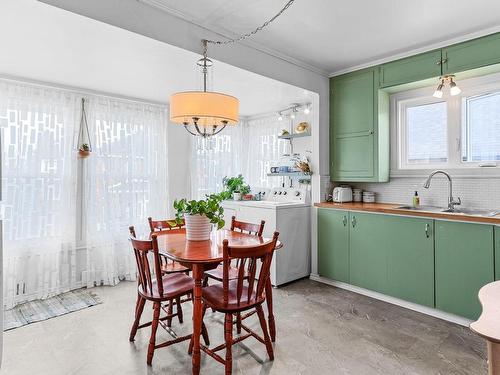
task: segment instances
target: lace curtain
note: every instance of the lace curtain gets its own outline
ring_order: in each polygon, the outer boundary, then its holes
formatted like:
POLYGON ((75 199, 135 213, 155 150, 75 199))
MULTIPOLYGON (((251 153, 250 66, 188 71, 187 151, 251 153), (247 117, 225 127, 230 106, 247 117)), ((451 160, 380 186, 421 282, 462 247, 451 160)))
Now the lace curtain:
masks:
POLYGON ((84 201, 87 208, 84 239, 87 249, 87 266, 83 278, 83 283, 88 286, 99 285, 116 285, 121 279, 134 280, 136 272, 135 258, 128 242, 128 227, 133 224, 139 234, 149 230, 146 217, 163 218, 167 215, 167 119, 165 107, 99 97, 90 99, 89 108, 89 126, 93 144, 93 154, 83 162, 86 163, 84 190, 84 201))
POLYGON ((76 128, 76 96, 66 91, 28 85, 7 81, 0 81, 0 122, 2 146, 2 193, 4 288, 4 305, 9 308, 22 301, 51 296, 74 288, 77 282, 75 248, 75 222, 76 218, 75 193, 76 160, 73 145, 76 128))
POLYGON ((191 186, 192 198, 197 199, 201 199, 206 196, 204 195, 222 191, 223 188, 222 181, 225 176, 233 176, 243 173, 243 166, 246 159, 243 150, 244 148, 243 129, 240 123, 239 125, 226 127, 219 135, 206 139, 199 137, 194 138, 192 145, 191 186))
POLYGON ((81 94, 70 91, 0 80, 0 114, 3 202, 2 202, 4 262, 4 304, 7 309, 25 301, 44 298, 83 286, 114 285, 121 279, 135 279, 135 260, 128 241, 128 225, 135 225, 139 233, 148 231, 147 216, 162 218, 166 216, 168 202, 167 179, 167 119, 165 106, 151 105, 93 95, 86 95, 88 120, 93 149, 91 156, 83 160, 76 157, 76 139, 79 127, 81 94))
POLYGON ((193 198, 198 199, 202 198, 207 194, 222 191, 222 180, 224 176, 235 176, 242 173, 251 187, 271 187, 276 184, 276 180, 266 177, 274 161, 278 160, 281 155, 290 151, 287 141, 279 140, 278 136, 284 128, 289 130, 289 123, 285 121, 278 121, 274 115, 273 117, 244 121, 234 127, 224 129, 220 134, 210 139, 205 140, 201 138, 194 139, 192 151, 191 189, 193 198))

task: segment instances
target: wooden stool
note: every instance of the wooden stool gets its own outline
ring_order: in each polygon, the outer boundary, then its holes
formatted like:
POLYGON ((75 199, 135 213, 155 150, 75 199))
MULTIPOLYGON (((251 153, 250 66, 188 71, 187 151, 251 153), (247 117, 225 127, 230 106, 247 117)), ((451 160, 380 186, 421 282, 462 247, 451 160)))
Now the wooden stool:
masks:
POLYGON ((500 375, 500 281, 496 281, 483 286, 479 291, 478 296, 482 306, 482 312, 478 320, 470 324, 470 329, 487 340, 488 361, 489 375, 500 375))

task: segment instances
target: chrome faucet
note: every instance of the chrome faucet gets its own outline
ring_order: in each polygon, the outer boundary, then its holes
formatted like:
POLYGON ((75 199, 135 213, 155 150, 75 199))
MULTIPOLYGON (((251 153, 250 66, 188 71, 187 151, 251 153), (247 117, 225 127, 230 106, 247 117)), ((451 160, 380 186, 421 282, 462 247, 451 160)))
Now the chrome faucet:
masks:
POLYGON ((430 174, 424 184, 424 188, 429 189, 431 180, 434 175, 438 174, 442 174, 446 176, 448 180, 449 184, 448 210, 452 212, 455 211, 455 206, 457 205, 461 205, 461 200, 458 196, 456 202, 453 196, 452 189, 452 181, 451 177, 447 172, 440 170, 436 170, 430 174))

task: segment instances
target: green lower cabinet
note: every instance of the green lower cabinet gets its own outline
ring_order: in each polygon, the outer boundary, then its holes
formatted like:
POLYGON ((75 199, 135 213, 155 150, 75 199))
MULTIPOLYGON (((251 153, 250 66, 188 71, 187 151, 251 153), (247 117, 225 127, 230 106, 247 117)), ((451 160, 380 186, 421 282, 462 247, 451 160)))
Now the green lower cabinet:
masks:
POLYGON ((388 279, 387 284, 387 294, 412 302, 434 308, 434 221, 429 219, 402 217, 390 217, 385 224, 390 228, 389 243, 387 249, 388 279))
POLYGON ((321 276, 335 280, 345 282, 349 282, 349 239, 348 212, 329 209, 318 209, 318 271, 321 276))
POLYGON ((413 218, 384 215, 351 213, 350 247, 351 253, 350 272, 352 284, 426 306, 434 306, 434 260, 433 221, 428 219, 413 218))
POLYGON ((494 230, 495 242, 495 280, 500 280, 500 227, 496 226, 494 230))
POLYGON ((388 289, 387 280, 387 247, 389 240, 388 229, 386 226, 386 216, 381 215, 350 212, 350 278, 351 284, 382 293, 387 293, 388 289))
POLYGON ((480 288, 494 279, 494 247, 493 226, 488 225, 443 221, 435 220, 435 282, 436 308, 441 310, 472 319, 477 319, 481 311, 481 307, 477 295, 480 288))

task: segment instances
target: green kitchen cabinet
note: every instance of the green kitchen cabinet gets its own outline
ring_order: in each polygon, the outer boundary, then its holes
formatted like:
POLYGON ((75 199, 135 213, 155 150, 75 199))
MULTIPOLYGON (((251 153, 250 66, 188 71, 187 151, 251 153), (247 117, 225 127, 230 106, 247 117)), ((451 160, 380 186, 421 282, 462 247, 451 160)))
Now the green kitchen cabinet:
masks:
POLYGON ((354 285, 382 293, 387 293, 388 289, 387 278, 387 246, 389 241, 388 228, 386 228, 386 216, 355 212, 350 212, 350 282, 354 285))
POLYGON ((348 219, 349 213, 346 211, 327 209, 318 209, 318 271, 321 276, 335 280, 349 283, 349 234, 348 219))
POLYGON ((443 74, 452 74, 486 66, 500 63, 500 33, 494 34, 450 46, 442 49, 443 65, 443 74))
POLYGON ((380 87, 387 87, 399 85, 418 81, 434 77, 439 77, 441 74, 441 50, 437 50, 425 53, 394 61, 384 64, 380 66, 380 87))
POLYGON ((387 294, 405 300, 434 308, 434 223, 433 219, 389 216, 385 220, 385 226, 389 232, 387 233, 387 294))
POLYGON ((477 319, 481 311, 481 307, 477 295, 480 288, 484 285, 494 280, 494 245, 493 226, 489 225, 435 220, 435 288, 436 308, 441 310, 472 319, 477 319))
POLYGON ((500 228, 499 226, 495 226, 494 232, 495 242, 495 280, 500 280, 500 228))
POLYGON ((351 213, 350 244, 350 269, 351 283, 355 285, 416 303, 432 307, 434 306, 434 253, 433 220, 428 219, 361 213, 351 213))
POLYGON ((364 181, 379 182, 388 180, 389 162, 389 136, 388 113, 389 109, 388 94, 378 91, 378 69, 372 68, 332 78, 330 82, 331 89, 330 104, 330 172, 334 181, 364 181))

